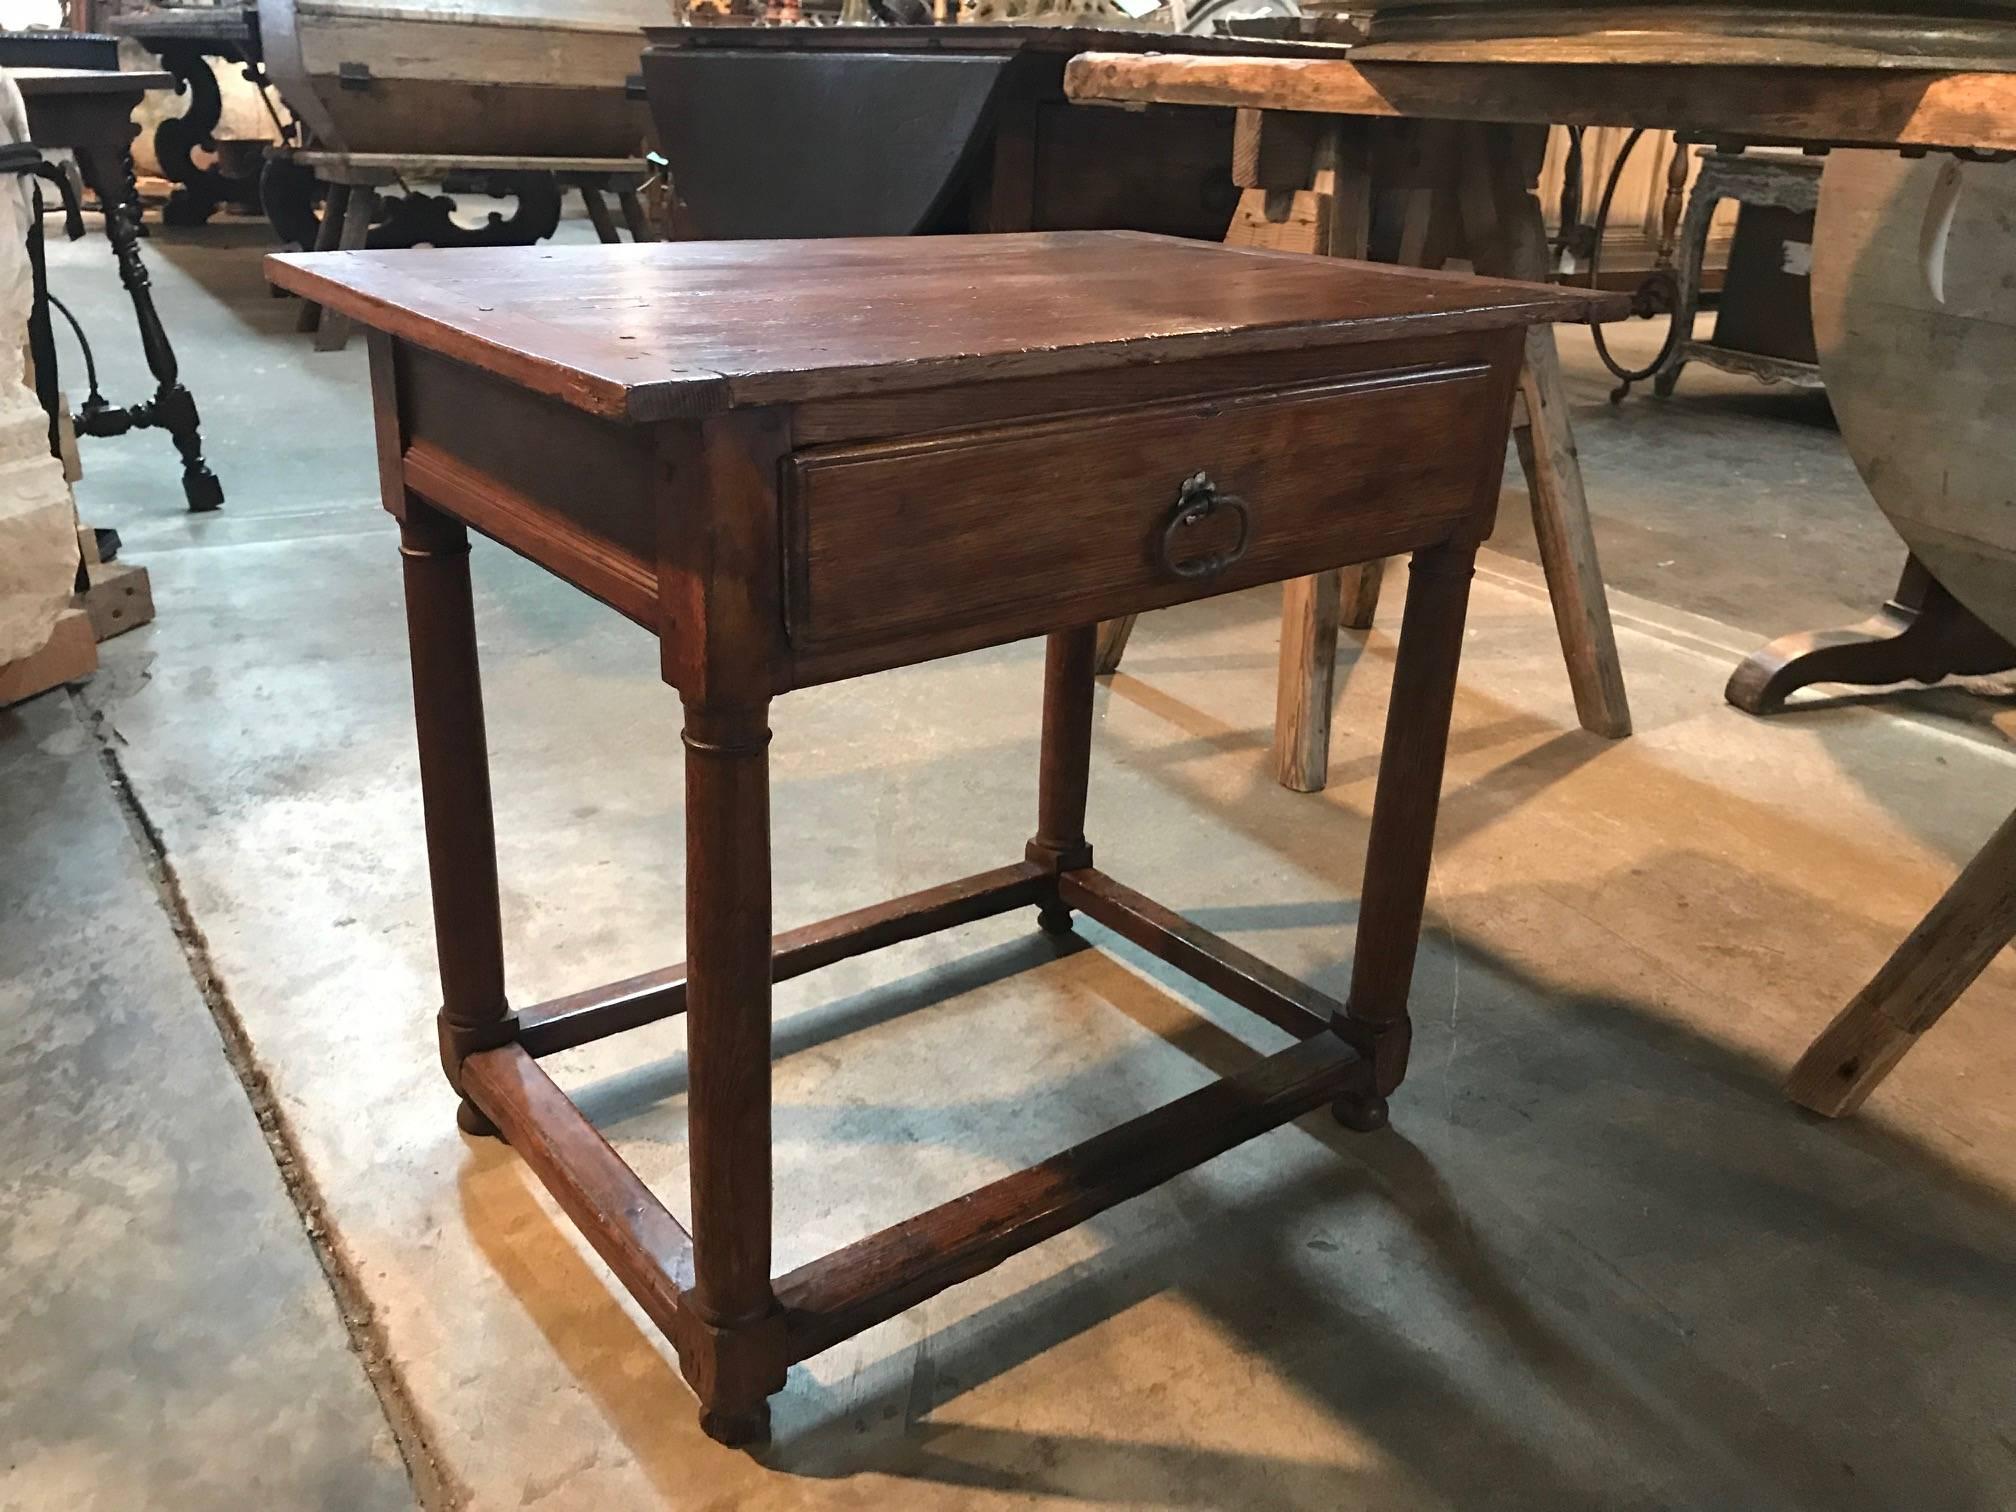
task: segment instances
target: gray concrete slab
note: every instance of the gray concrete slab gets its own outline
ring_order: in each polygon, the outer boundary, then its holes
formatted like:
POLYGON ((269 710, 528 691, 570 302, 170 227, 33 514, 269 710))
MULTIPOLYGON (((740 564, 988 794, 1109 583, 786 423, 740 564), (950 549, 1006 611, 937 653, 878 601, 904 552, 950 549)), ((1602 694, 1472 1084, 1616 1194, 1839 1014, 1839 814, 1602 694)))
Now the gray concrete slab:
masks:
POLYGON ((0 1149, 0 1361, 0 1508, 104 1512, 235 1507, 359 1511, 413 1506, 407 1474, 258 1123, 187 966, 137 844, 69 696, 59 691, 0 713, 0 1149))
MULTIPOLYGON (((792 1371, 771 1448, 752 1458, 705 1442, 665 1349, 507 1149, 457 1134, 432 1056, 432 964, 392 537, 373 500, 361 352, 314 357, 254 282, 250 255, 161 242, 152 250, 233 447, 228 516, 191 523, 176 512, 171 479, 148 496, 132 439, 82 490, 154 569, 160 622, 115 644, 95 690, 385 1335, 416 1416, 452 1490, 475 1507, 2001 1508, 2016 1503, 2009 1383, 2016 1378, 2016 1121, 2010 1110, 2016 970, 2000 961, 1855 1122, 1820 1126, 1779 1100, 1782 1072, 2008 810, 2016 762, 1993 731, 1925 708, 1851 705, 1760 723, 1722 706, 1719 685, 1754 633, 1620 591, 1620 632, 1640 734, 1610 745, 1576 729, 1545 602, 1527 565, 1497 554, 1479 577, 1418 989, 1416 1066, 1387 1134, 1354 1140, 1318 1119, 1278 1132, 792 1371)), ((777 994, 778 1262, 783 1267, 1068 1143, 1270 1048, 1274 1035, 1114 942, 1055 959, 1021 919, 1002 919, 793 982, 777 994)), ((1333 785, 1319 797, 1285 794, 1268 778, 1275 606, 1257 593, 1150 618, 1100 705, 1092 832, 1107 868, 1333 991, 1344 983, 1398 594, 1342 662, 1333 785)), ((530 1002, 682 955, 677 713, 644 637, 494 547, 477 548, 514 996, 530 1002)), ((784 699, 777 708, 773 803, 780 925, 805 920, 1017 856, 1031 820, 1040 648, 1029 643, 784 699)), ((676 1212, 685 1211, 682 1031, 673 1022, 559 1060, 561 1079, 676 1212)), ((1591 482, 1607 498, 1659 498, 1664 476, 1626 447, 1591 482)), ((1731 461, 1746 483, 1800 496, 1799 460, 1763 443, 1731 461)), ((1768 582, 1693 528, 1692 582, 1768 582)))

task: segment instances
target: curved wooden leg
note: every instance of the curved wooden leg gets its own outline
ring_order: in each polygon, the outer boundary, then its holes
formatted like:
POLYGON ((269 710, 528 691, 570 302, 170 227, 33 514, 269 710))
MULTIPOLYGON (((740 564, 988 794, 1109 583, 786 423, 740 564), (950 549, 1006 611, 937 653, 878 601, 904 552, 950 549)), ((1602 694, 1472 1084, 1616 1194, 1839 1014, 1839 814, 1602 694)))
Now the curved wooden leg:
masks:
POLYGON ((1908 559, 1895 594, 1869 619, 1847 628, 1782 636, 1754 652, 1735 669, 1724 691, 1728 703, 1759 716, 1780 710, 1791 693, 1817 682, 1878 686, 1906 682, 1935 683, 1948 676, 1986 675, 2016 668, 2016 648, 1955 600, 1914 556, 1908 559))
POLYGON ((1797 1104, 1829 1117, 1854 1112, 1924 1033, 1930 1029, 2016 933, 2016 814, 2010 815, 1963 870, 1953 884, 1871 980, 1806 1051, 1786 1081, 1786 1094, 1797 1104))

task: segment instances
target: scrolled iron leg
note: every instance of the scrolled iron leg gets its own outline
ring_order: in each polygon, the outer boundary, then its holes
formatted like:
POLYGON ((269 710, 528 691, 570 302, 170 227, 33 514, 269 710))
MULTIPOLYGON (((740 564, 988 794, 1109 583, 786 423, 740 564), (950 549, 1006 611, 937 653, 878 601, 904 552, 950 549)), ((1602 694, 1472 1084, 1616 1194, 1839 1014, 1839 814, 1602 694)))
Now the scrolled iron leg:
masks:
POLYGON ((94 435, 116 435, 133 428, 167 429, 182 459, 184 494, 191 512, 214 511, 225 502, 221 484, 203 458, 199 415, 194 398, 180 381, 177 359, 152 299, 150 276, 141 258, 138 198, 127 153, 103 148, 80 152, 82 166, 104 212, 106 234, 113 247, 122 283, 132 301, 144 355, 158 388, 151 400, 121 409, 108 408, 80 419, 79 429, 94 435))

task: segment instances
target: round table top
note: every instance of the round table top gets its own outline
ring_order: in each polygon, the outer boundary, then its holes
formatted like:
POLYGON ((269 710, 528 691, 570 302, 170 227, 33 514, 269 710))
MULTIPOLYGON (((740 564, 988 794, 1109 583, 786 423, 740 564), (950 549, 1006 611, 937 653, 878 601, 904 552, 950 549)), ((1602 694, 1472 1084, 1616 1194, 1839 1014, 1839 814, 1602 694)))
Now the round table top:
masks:
POLYGON ((1917 556, 1960 601, 2003 636, 2016 640, 2016 275, 2016 164, 1962 163, 1950 158, 1904 159, 1892 153, 1835 152, 1825 172, 1814 240, 1812 308, 1822 373, 1844 440, 1879 506, 1917 556))

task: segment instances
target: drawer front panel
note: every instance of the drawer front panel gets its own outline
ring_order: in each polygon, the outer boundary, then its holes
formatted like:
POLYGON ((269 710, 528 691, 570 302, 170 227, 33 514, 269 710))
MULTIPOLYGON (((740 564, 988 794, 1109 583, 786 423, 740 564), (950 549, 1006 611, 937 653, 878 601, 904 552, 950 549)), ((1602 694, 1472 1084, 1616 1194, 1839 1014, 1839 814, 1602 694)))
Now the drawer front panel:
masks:
POLYGON ((1424 371, 1370 375, 1325 386, 1013 426, 928 440, 803 452, 792 459, 787 487, 787 626, 794 649, 813 654, 924 639, 931 655, 1279 580, 1444 540, 1494 503, 1510 396, 1488 366, 1467 364, 1424 371))

